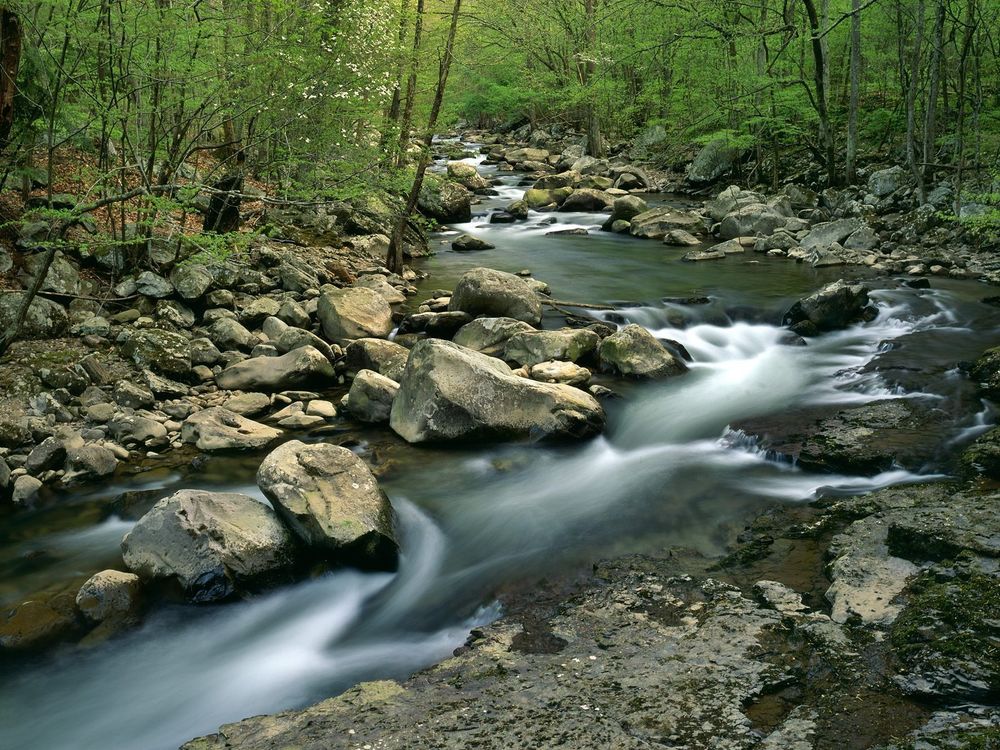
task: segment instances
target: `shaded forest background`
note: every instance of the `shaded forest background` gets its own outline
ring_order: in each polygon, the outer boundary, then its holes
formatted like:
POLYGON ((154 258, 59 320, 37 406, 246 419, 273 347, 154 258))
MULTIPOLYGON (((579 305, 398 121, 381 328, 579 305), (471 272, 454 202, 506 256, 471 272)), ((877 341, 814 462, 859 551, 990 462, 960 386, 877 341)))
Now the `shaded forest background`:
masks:
POLYGON ((740 156, 742 181, 775 186, 792 173, 831 186, 853 181, 866 163, 899 163, 911 172, 922 196, 944 179, 952 189, 955 215, 970 201, 980 207, 967 219, 989 228, 998 224, 1000 141, 1000 2, 993 0, 492 0, 41 0, 5 4, 0 12, 0 183, 8 221, 30 207, 62 222, 57 243, 73 225, 91 222, 87 251, 98 254, 160 234, 191 238, 204 253, 231 245, 228 197, 280 202, 349 198, 381 190, 404 197, 426 169, 432 133, 458 125, 533 136, 537 140, 576 131, 592 156, 624 151, 666 168, 680 166, 700 145, 720 143, 740 156))

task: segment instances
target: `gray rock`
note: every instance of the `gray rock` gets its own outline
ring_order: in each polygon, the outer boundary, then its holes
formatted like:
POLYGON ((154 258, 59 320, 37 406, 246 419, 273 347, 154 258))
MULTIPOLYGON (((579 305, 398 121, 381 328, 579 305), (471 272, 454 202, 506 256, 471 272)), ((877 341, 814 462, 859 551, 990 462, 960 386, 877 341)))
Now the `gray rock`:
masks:
POLYGON ((529 367, 528 374, 532 380, 545 383, 560 383, 580 387, 585 387, 591 379, 591 371, 572 362, 556 361, 549 361, 536 364, 529 367))
POLYGON ((120 443, 128 445, 137 443, 144 444, 154 441, 163 441, 167 436, 167 430, 161 423, 152 419, 138 415, 116 414, 108 423, 108 428, 111 435, 120 443))
POLYGON ((870 176, 868 182, 868 190, 877 198, 884 198, 889 196, 902 188, 909 176, 905 169, 899 166, 895 166, 890 168, 877 171, 870 176))
POLYGON ((447 166, 447 173, 449 178, 472 192, 488 189, 490 184, 486 178, 479 174, 475 166, 464 162, 450 162, 447 166))
POLYGON ((335 364, 340 358, 341 350, 339 346, 334 347, 312 332, 304 329, 289 326, 273 341, 273 345, 279 354, 285 354, 301 348, 312 347, 321 353, 331 364, 335 364))
POLYGON ((582 175, 602 175, 608 172, 610 166, 608 160, 585 155, 574 161, 571 167, 571 171, 576 172, 582 175))
POLYGON ((405 368, 410 351, 401 345, 381 339, 363 338, 351 342, 345 349, 345 355, 348 372, 355 373, 365 369, 374 371, 398 382, 405 368))
POLYGON ((76 606, 91 623, 128 620, 136 615, 139 607, 140 587, 140 578, 134 574, 113 570, 104 570, 94 575, 84 583, 78 592, 75 599, 76 606))
POLYGON ((166 279, 161 276, 150 271, 145 271, 138 275, 136 279, 136 285, 138 293, 146 296, 158 299, 165 298, 171 296, 175 291, 173 285, 166 279))
POLYGON ((423 183, 418 200, 418 208, 425 216, 445 224, 452 223, 463 223, 471 221, 472 215, 471 209, 473 194, 463 186, 458 183, 429 176, 423 183))
POLYGON ((510 339, 517 334, 535 332, 535 328, 525 322, 505 317, 486 317, 477 319, 462 327, 457 333, 454 338, 455 343, 472 350, 496 357, 502 356, 510 339))
POLYGON ((442 340, 428 339, 417 344, 412 351, 392 409, 390 425, 401 437, 412 443, 466 438, 503 439, 533 436, 589 438, 603 429, 605 421, 604 409, 588 394, 568 386, 539 383, 515 376, 507 365, 499 360, 442 340))
POLYGON ((181 432, 181 438, 184 443, 193 444, 199 449, 208 452, 255 450, 268 446, 282 435, 282 431, 253 421, 221 407, 213 407, 193 414, 184 421, 181 432))
POLYGON ((701 218, 693 214, 666 207, 652 209, 634 216, 631 220, 630 232, 633 236, 650 239, 662 240, 671 232, 679 229, 694 233, 698 231, 704 226, 701 218))
POLYGON ((38 474, 47 470, 61 468, 66 458, 66 448, 62 441, 53 436, 45 439, 35 447, 28 455, 24 466, 30 474, 38 474))
POLYGON ((731 172, 740 158, 740 150, 735 147, 726 139, 717 139, 704 146, 687 168, 686 175, 687 181, 694 185, 703 185, 712 183, 731 172))
POLYGON ((118 466, 118 459, 109 448, 95 444, 88 444, 80 447, 69 449, 67 453, 66 468, 67 472, 61 481, 65 484, 78 480, 88 480, 113 475, 118 466))
POLYGON ((585 329, 564 329, 559 331, 536 331, 516 333, 508 340, 504 349, 503 359, 528 366, 554 360, 562 360, 576 362, 596 349, 601 339, 595 332, 585 329))
POLYGON ((205 266, 192 263, 185 263, 175 267, 171 272, 170 280, 177 292, 182 298, 192 300, 201 298, 206 294, 214 282, 214 278, 205 266))
POLYGON ((122 380, 115 385, 113 399, 119 406, 137 409, 144 409, 152 407, 155 402, 155 398, 152 392, 148 389, 136 383, 126 380, 122 380))
POLYGON ((560 211, 569 212, 585 212, 590 213, 603 211, 613 205, 615 199, 610 195, 602 190, 587 188, 581 188, 573 191, 560 206, 560 211))
POLYGON ((190 329, 194 324, 196 319, 196 315, 191 309, 180 303, 174 300, 158 300, 155 309, 155 316, 158 321, 167 325, 167 326, 179 329, 190 329))
POLYGON ((192 365, 201 365, 211 367, 221 362, 223 358, 222 354, 213 342, 210 339, 203 337, 192 339, 189 343, 189 354, 191 358, 192 365))
POLYGON ((276 317, 285 323, 290 326, 304 329, 308 329, 311 324, 311 319, 304 307, 293 300, 286 300, 281 306, 276 317))
POLYGON ((448 310, 465 312, 473 316, 501 316, 523 321, 533 325, 540 323, 542 315, 542 306, 532 287, 523 279, 512 274, 485 268, 475 268, 466 272, 459 281, 450 300, 448 310))
POLYGON ((353 286, 355 288, 365 288, 373 290, 381 296, 390 305, 399 304, 406 301, 406 295, 389 283, 385 277, 379 274, 367 274, 358 279, 353 286))
POLYGON ((619 374, 640 378, 659 378, 681 374, 687 370, 686 365, 669 351, 647 329, 635 324, 629 324, 614 334, 603 339, 600 344, 599 353, 602 366, 619 374))
MULTIPOLYGON (((68 325, 68 314, 62 306, 43 297, 37 296, 30 303, 21 333, 21 338, 34 339, 56 338, 65 331, 68 325)), ((7 331, 13 326, 24 295, 20 293, 0 293, 0 330, 7 331)))
POLYGON ((339 341, 363 338, 385 338, 392 330, 393 326, 391 309, 385 299, 376 292, 370 289, 356 287, 329 291, 320 296, 317 311, 324 335, 330 340, 339 341))
POLYGON ((816 224, 800 242, 800 246, 806 250, 827 247, 834 243, 843 244, 849 238, 865 226, 860 220, 852 218, 816 224))
POLYGON ((864 318, 869 311, 869 300, 867 288, 860 284, 850 284, 842 279, 825 286, 815 293, 795 303, 784 316, 784 324, 800 335, 807 335, 844 328, 864 318))
POLYGON ((130 357, 137 366, 143 369, 149 369, 167 376, 184 379, 188 377, 192 366, 188 339, 180 334, 159 329, 133 330, 122 348, 126 356, 130 357))
POLYGON ((265 582, 284 571, 293 562, 293 540, 272 509, 248 496, 234 493, 214 493, 192 490, 182 490, 160 501, 138 521, 122 542, 123 559, 129 569, 144 579, 174 579, 193 602, 206 602, 221 600, 265 582))
MULTIPOLYGON (((78 270, 75 266, 61 251, 57 251, 40 290, 44 292, 53 292, 58 294, 77 295, 82 291, 81 281, 78 270)), ((47 253, 37 253, 27 256, 24 260, 24 271, 21 275, 21 279, 26 287, 30 286, 40 271, 47 253)))
POLYGON ((216 378, 217 385, 226 390, 240 390, 276 392, 317 384, 331 383, 335 375, 333 367, 327 357, 311 346, 304 346, 277 357, 256 357, 239 362, 225 369, 216 378))
POLYGON ((356 375, 346 398, 346 406, 351 415, 361 421, 371 423, 388 423, 393 402, 399 389, 399 383, 371 370, 361 370, 356 375))
POLYGON ((635 217, 649 211, 647 202, 638 196, 632 195, 615 198, 612 207, 612 221, 619 220, 630 221, 635 217))
POLYGON ((43 485, 41 481, 36 478, 29 475, 21 475, 14 480, 11 500, 16 505, 29 505, 36 500, 43 485))
POLYGON ((459 252, 480 251, 494 249, 495 245, 476 237, 466 234, 461 234, 452 241, 452 249, 459 252))
POLYGON ((220 350, 235 350, 248 351, 259 342, 253 334, 237 321, 229 318, 220 318, 212 323, 207 332, 209 338, 220 350))
POLYGON ((745 205, 728 214, 722 219, 719 229, 719 237, 724 240, 747 236, 768 236, 784 226, 788 220, 788 216, 778 212, 766 204, 757 203, 745 205))
POLYGON ((397 549, 392 506, 365 463, 348 449, 328 444, 307 444, 291 440, 269 454, 261 464, 257 474, 258 485, 297 537, 310 546, 324 550, 347 562, 391 568, 396 562, 397 549))
POLYGON ((251 417, 256 416, 266 411, 271 406, 271 401, 269 397, 262 393, 245 393, 233 397, 227 400, 223 404, 224 408, 237 414, 242 416, 251 417))
POLYGON ((239 314, 239 321, 250 328, 256 328, 260 326, 266 318, 277 315, 281 308, 281 303, 277 300, 270 297, 255 297, 240 307, 239 314))

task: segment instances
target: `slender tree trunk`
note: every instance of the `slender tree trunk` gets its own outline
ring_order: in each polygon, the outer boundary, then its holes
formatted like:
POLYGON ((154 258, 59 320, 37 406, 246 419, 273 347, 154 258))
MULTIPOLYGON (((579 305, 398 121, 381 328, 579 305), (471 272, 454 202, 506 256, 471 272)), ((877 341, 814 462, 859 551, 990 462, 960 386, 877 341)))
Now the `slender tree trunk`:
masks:
POLYGON ((905 101, 907 126, 906 143, 906 153, 908 166, 917 184, 919 194, 923 196, 925 189, 923 183, 923 172, 917 160, 916 135, 916 109, 923 50, 925 0, 918 0, 915 15, 915 30, 912 54, 909 67, 909 78, 905 101))
POLYGON ((825 53, 819 16, 817 12, 814 0, 803 0, 809 22, 811 33, 811 44, 814 61, 814 78, 816 93, 816 106, 820 121, 820 138, 827 171, 828 184, 832 186, 837 183, 837 175, 835 147, 828 103, 829 98, 826 84, 827 76, 827 58, 825 53))
POLYGON ((861 0, 852 0, 851 42, 850 63, 850 84, 846 168, 848 184, 856 183, 857 178, 858 124, 858 116, 860 92, 862 41, 861 26, 861 0))
POLYGON ((400 127, 396 160, 397 166, 402 167, 405 163, 412 125, 414 104, 416 95, 420 44, 421 46, 424 8, 425 4, 424 0, 417 0, 416 12, 414 24, 414 34, 410 66, 405 99, 400 127))
POLYGON ((920 204, 927 203, 927 184, 934 179, 934 168, 936 148, 936 121, 942 59, 946 5, 945 0, 937 0, 929 84, 925 116, 922 176, 920 183, 920 204))
MULTIPOLYGON (((585 6, 586 59, 583 63, 583 83, 585 87, 591 83, 596 71, 596 43, 597 33, 595 0, 584 0, 585 6)), ((599 113, 591 94, 586 107, 587 135, 587 151, 589 155, 600 158, 605 155, 605 148, 601 130, 599 113)))
POLYGON ((22 32, 19 17, 10 7, 2 7, 0 11, 0 150, 5 149, 8 144, 14 120, 14 99, 16 92, 16 82, 20 59, 22 42, 22 32))
POLYGON ((964 23, 965 31, 959 57, 958 72, 958 86, 956 94, 958 111, 957 115, 955 141, 955 159, 954 212, 957 217, 961 218, 962 195, 965 165, 965 125, 967 110, 967 88, 969 59, 973 49, 978 22, 978 7, 977 0, 967 0, 966 18, 964 23))
MULTIPOLYGON (((431 160, 431 149, 435 130, 442 106, 453 57, 454 47, 461 7, 461 0, 454 0, 450 26, 444 52, 439 67, 438 80, 426 130, 423 139, 423 147, 416 174, 408 196, 404 211, 397 221, 387 254, 386 264, 390 271, 399 272, 403 265, 403 250, 406 226, 410 216, 416 208, 426 172, 431 160)), ((418 8, 422 10, 422 0, 418 0, 418 8)))

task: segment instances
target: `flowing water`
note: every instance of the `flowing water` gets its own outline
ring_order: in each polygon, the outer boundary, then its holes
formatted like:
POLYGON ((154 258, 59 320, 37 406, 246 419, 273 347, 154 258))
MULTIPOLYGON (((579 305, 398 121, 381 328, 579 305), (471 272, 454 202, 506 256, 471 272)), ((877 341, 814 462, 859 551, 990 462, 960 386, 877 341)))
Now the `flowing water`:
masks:
MULTIPOLYGON (((338 571, 236 604, 200 607, 160 606, 139 629, 91 649, 70 649, 7 669, 0 679, 0 749, 166 750, 231 720, 306 704, 366 679, 403 676, 449 655, 474 627, 500 615, 493 596, 502 586, 526 586, 551 573, 624 552, 653 552, 678 544, 719 553, 732 524, 772 502, 803 502, 823 493, 862 492, 898 483, 936 480, 935 466, 917 475, 898 468, 873 477, 812 474, 766 455, 728 426, 742 419, 813 405, 858 403, 919 392, 955 415, 948 439, 958 446, 992 425, 993 414, 974 398, 954 365, 1000 340, 1000 313, 979 301, 986 288, 971 283, 935 282, 933 290, 912 290, 886 278, 873 283, 879 314, 875 321, 796 346, 778 324, 792 300, 852 271, 810 268, 748 254, 706 264, 680 263, 681 250, 610 234, 548 235, 549 231, 596 227, 604 216, 580 214, 532 215, 526 224, 488 225, 488 215, 522 194, 518 176, 510 175, 472 223, 454 230, 475 232, 498 248, 465 255, 443 250, 422 266, 432 274, 425 288, 449 288, 465 269, 481 265, 512 271, 528 268, 550 284, 555 298, 590 303, 618 303, 619 311, 590 313, 611 323, 636 322, 683 345, 693 359, 685 377, 621 388, 624 398, 609 402, 609 427, 603 436, 580 446, 526 444, 451 450, 408 448, 385 434, 356 442, 358 452, 370 457, 378 440, 391 442, 395 463, 382 482, 400 517, 403 555, 396 575, 338 571), (910 388, 871 365, 878 357, 900 353, 919 383, 910 388)), ((134 489, 159 498, 182 486, 258 493, 252 483, 258 457, 201 460, 181 471, 150 471, 13 517, 0 528, 0 604, 10 604, 38 590, 66 588, 118 559, 117 543, 132 523, 114 514, 109 498, 134 489)))

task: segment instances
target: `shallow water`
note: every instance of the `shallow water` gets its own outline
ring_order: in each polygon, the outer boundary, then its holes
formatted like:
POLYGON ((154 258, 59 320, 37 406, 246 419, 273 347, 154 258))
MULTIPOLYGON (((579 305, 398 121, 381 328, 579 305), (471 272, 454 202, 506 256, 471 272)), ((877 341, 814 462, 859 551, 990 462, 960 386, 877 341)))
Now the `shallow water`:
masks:
MULTIPOLYGON (((901 355, 909 368, 923 372, 917 390, 953 411, 952 440, 966 441, 993 423, 993 414, 974 398, 954 365, 1000 339, 1000 314, 978 301, 987 290, 972 283, 934 282, 935 289, 916 291, 885 279, 874 283, 880 314, 873 322, 795 346, 777 325, 790 301, 845 273, 843 269, 815 270, 750 254, 704 264, 681 263, 682 250, 612 235, 545 236, 554 229, 601 224, 598 215, 556 215, 559 225, 540 228, 484 224, 487 213, 521 195, 511 187, 480 207, 483 215, 460 231, 473 231, 497 245, 497 250, 459 255, 446 249, 422 265, 432 274, 425 288, 449 287, 469 267, 483 265, 514 271, 525 268, 551 284, 555 297, 593 303, 628 302, 616 313, 591 312, 596 319, 637 322, 684 346, 693 358, 687 375, 654 384, 622 386, 624 398, 610 402, 606 435, 581 445, 522 444, 449 450, 409 448, 387 434, 366 431, 356 450, 370 459, 383 449, 393 457, 381 481, 399 513, 404 553, 397 575, 339 571, 234 605, 160 608, 138 630, 87 651, 69 649, 6 672, 0 680, 0 748, 164 750, 244 716, 294 707, 335 693, 362 679, 403 676, 446 656, 464 641, 470 628, 497 617, 494 592, 613 554, 654 551, 679 544, 717 554, 728 537, 729 525, 772 502, 801 502, 827 492, 861 492, 898 483, 935 480, 934 466, 919 476, 898 469, 873 477, 818 475, 772 460, 726 427, 739 420, 802 406, 861 402, 903 396, 903 386, 871 367, 884 357, 901 355), (684 305, 663 299, 710 296, 708 305, 684 305)), ((15 601, 35 590, 66 585, 116 561, 118 541, 130 522, 111 515, 109 500, 125 490, 146 489, 165 495, 182 486, 251 491, 258 457, 208 460, 179 471, 137 475, 18 517, 0 530, 0 601, 15 601)))

